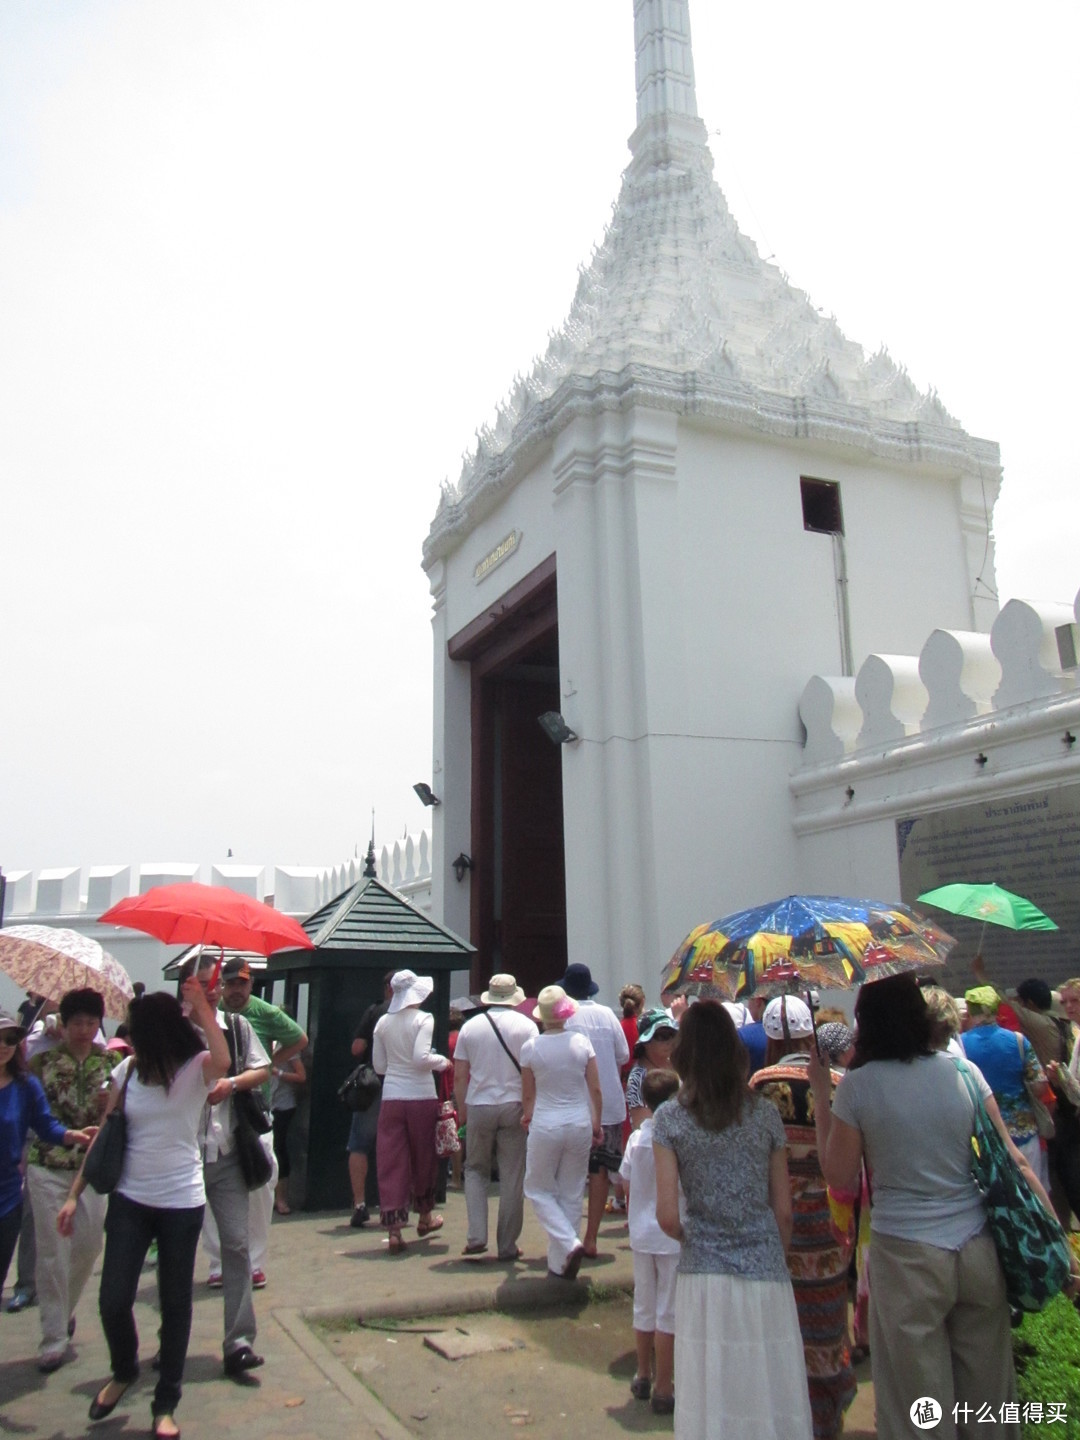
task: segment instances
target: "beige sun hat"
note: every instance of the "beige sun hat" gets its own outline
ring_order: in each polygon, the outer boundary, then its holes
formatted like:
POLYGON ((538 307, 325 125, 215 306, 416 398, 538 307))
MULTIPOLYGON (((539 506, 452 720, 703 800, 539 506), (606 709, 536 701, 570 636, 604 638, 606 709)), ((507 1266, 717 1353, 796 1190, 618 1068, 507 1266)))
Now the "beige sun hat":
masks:
POLYGON ((492 975, 488 990, 481 993, 480 999, 484 1005, 495 1006, 515 1006, 521 1004, 526 998, 524 990, 518 985, 514 976, 506 973, 492 975))
POLYGON ((547 1025, 564 1022, 574 1014, 578 1007, 576 1001, 567 995, 561 985, 550 985, 543 988, 539 993, 536 1006, 533 1011, 533 1018, 547 1025))

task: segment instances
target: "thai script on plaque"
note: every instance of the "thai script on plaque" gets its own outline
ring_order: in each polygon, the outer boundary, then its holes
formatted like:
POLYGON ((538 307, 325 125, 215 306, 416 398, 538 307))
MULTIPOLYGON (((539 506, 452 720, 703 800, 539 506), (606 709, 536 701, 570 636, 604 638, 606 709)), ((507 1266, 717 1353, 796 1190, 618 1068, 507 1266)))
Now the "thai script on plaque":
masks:
POLYGON ((474 581, 480 582, 493 570, 517 550, 522 538, 522 532, 515 529, 477 563, 474 569, 474 581))

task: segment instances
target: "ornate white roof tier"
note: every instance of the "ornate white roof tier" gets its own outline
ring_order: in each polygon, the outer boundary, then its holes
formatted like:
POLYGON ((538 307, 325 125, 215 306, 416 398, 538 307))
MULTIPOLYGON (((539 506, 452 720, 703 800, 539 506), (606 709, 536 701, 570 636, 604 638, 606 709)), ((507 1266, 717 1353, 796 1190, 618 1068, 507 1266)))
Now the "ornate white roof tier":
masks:
POLYGON ((973 475, 996 487, 1001 477, 998 446, 968 435, 932 391, 922 394, 883 349, 870 358, 772 264, 762 259, 753 241, 741 233, 715 180, 705 127, 697 113, 687 0, 635 0, 637 127, 629 140, 632 155, 604 239, 581 274, 569 316, 525 377, 518 377, 491 425, 481 429, 456 486, 446 483, 424 550, 425 565, 450 552, 521 476, 538 450, 575 415, 637 405, 711 417, 727 425, 780 438, 799 438, 843 445, 894 463, 920 464, 973 475))

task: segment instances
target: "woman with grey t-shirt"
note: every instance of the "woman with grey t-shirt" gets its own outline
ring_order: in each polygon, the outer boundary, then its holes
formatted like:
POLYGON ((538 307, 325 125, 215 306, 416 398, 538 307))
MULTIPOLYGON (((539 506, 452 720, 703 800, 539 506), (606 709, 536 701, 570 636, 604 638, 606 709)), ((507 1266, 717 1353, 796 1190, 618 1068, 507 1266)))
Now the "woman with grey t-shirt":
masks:
POLYGON ((856 1006, 857 1035, 854 1061, 837 1088, 830 1115, 828 1070, 812 1054, 810 1063, 819 1151, 827 1183, 840 1189, 851 1186, 864 1155, 873 1178, 870 1261, 870 1329, 878 1440, 905 1440, 911 1433, 910 1410, 915 1401, 930 1396, 941 1406, 949 1432, 966 1440, 984 1433, 976 1414, 990 1406, 1000 1439, 1019 1440, 1021 1425, 1002 1419, 1002 1406, 1017 1399, 1005 1283, 970 1164, 974 1114, 968 1086, 958 1067, 965 1066, 1021 1172, 1049 1210, 1050 1204, 1029 1166, 1009 1139, 986 1081, 975 1067, 933 1049, 931 1014, 913 976, 905 973, 862 986, 856 1006))

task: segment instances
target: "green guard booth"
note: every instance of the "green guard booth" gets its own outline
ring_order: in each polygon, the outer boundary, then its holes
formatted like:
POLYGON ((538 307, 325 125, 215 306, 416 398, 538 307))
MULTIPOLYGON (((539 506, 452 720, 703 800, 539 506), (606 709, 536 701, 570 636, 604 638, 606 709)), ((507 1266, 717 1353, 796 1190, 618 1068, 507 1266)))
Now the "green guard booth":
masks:
MULTIPOLYGON (((302 1090, 289 1138, 292 1161, 289 1204, 307 1210, 352 1209, 346 1154, 351 1115, 338 1098, 338 1088, 358 1062, 351 1057, 351 1041, 366 1009, 384 998, 384 977, 388 971, 407 969, 434 977, 434 991, 426 1006, 435 1016, 435 1046, 446 1054, 453 972, 469 972, 474 946, 433 921, 375 876, 374 846, 369 847, 364 875, 351 887, 300 923, 315 944, 312 950, 285 950, 271 955, 256 982, 264 995, 286 1005, 304 1027, 310 1040, 309 1082, 302 1090)), ((368 1205, 377 1205, 377 1179, 373 1163, 368 1174, 368 1205)))

